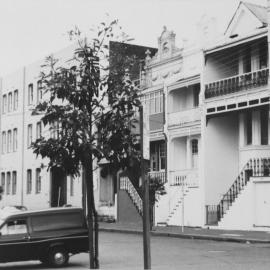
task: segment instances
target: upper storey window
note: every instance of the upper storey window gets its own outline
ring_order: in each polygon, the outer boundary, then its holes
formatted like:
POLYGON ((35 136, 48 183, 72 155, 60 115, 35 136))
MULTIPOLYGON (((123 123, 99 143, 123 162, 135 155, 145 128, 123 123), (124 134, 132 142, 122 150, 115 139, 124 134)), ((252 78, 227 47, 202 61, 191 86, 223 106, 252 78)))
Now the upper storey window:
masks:
POLYGON ((11 112, 12 110, 12 93, 11 91, 8 95, 8 112, 11 112))
POLYGON ((7 111, 7 98, 6 93, 4 96, 3 94, 2 101, 2 112, 4 115, 7 111))
POLYGON ((15 90, 14 93, 14 97, 13 106, 15 112, 18 108, 18 90, 15 90))
POLYGON ((33 84, 29 84, 28 87, 28 105, 34 104, 33 103, 33 84))
POLYGON ((149 114, 155 114, 162 113, 163 111, 163 96, 162 91, 157 91, 152 93, 146 94, 142 97, 142 103, 146 106, 146 110, 149 111, 149 114))
POLYGON ((42 83, 43 82, 39 81, 37 83, 37 103, 39 103, 42 99, 42 83))

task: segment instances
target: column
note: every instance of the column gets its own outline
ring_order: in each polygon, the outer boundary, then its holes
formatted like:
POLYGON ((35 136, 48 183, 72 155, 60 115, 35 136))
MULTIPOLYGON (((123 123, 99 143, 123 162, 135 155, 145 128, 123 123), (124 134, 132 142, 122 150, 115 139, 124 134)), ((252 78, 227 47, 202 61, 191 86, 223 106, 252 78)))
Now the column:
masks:
POLYGON ((252 145, 260 145, 261 143, 261 136, 260 119, 260 111, 258 110, 254 110, 256 111, 252 111, 252 145))
POLYGON ((191 169, 191 149, 190 142, 191 140, 189 136, 187 137, 186 138, 186 167, 187 169, 191 169))
POLYGON ((240 148, 244 146, 245 144, 245 115, 242 111, 239 115, 239 144, 240 148))

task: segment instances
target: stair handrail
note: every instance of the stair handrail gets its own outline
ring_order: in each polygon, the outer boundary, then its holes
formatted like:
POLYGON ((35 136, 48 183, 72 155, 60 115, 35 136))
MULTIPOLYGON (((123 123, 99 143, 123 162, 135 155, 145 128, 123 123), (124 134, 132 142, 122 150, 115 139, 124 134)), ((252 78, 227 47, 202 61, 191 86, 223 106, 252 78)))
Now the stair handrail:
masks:
POLYGON ((251 158, 244 166, 233 183, 228 190, 223 196, 220 202, 217 206, 218 216, 218 220, 220 220, 223 216, 225 214, 225 210, 227 210, 232 203, 243 188, 247 183, 252 176, 260 176, 269 175, 270 171, 270 158, 251 158), (227 209, 224 210, 224 206, 227 206, 227 209))
POLYGON ((120 179, 120 189, 122 190, 126 190, 135 206, 138 209, 139 213, 142 213, 142 200, 139 194, 134 186, 130 180, 127 176, 121 176, 120 179))

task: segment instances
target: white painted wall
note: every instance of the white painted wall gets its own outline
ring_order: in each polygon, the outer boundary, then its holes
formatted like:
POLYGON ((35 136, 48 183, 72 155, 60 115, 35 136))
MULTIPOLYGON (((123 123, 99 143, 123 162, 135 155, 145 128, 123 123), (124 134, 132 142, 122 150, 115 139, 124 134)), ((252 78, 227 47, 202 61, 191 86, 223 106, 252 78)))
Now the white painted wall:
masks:
POLYGON ((170 158, 170 168, 173 170, 179 170, 186 169, 187 163, 186 158, 187 154, 187 150, 186 143, 187 137, 180 137, 173 139, 171 142, 171 146, 172 156, 169 152, 170 158))
POLYGON ((253 230, 262 230, 269 231, 270 225, 270 202, 269 198, 270 186, 270 177, 253 177, 242 192, 238 196, 235 201, 221 220, 218 224, 218 229, 253 230), (262 222, 266 222, 268 224, 262 224, 262 222), (259 225, 264 225, 264 227, 260 227, 259 225), (258 205, 261 207, 256 207, 258 205), (262 202, 262 205, 259 203, 262 202))
POLYGON ((236 178, 238 174, 238 118, 234 114, 210 119, 207 124, 205 134, 205 157, 205 190, 206 204, 208 205, 217 204, 224 193, 225 193, 236 178))
MULTIPOLYGON (((168 225, 182 226, 183 222, 184 221, 184 226, 202 226, 201 222, 202 218, 201 219, 202 212, 201 214, 201 209, 200 192, 199 188, 188 188, 188 192, 185 193, 184 200, 184 207, 183 204, 181 187, 177 187, 178 189, 178 197, 181 201, 181 202, 174 213, 174 214, 169 220, 168 225), (184 212, 184 220, 183 219, 182 216, 184 212)), ((170 211, 174 210, 175 205, 172 205, 170 211)), ((176 202, 173 203, 176 204, 176 202)))

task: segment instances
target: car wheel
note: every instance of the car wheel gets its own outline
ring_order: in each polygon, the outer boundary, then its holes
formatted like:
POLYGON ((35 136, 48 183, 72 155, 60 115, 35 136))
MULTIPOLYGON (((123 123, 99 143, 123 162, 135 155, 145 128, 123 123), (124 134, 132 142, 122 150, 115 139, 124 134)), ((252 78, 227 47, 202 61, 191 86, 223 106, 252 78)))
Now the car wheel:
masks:
POLYGON ((54 267, 60 267, 64 266, 68 263, 69 257, 68 252, 62 247, 54 247, 56 248, 52 248, 49 252, 49 256, 48 259, 49 264, 54 267))

